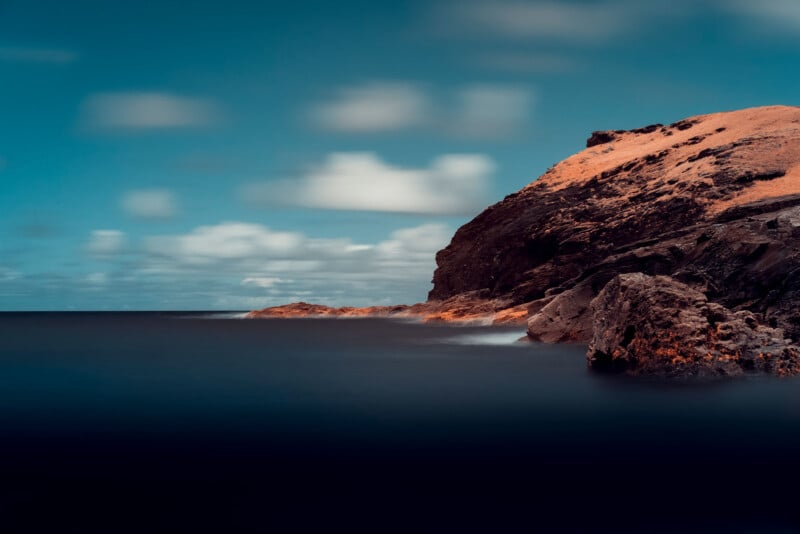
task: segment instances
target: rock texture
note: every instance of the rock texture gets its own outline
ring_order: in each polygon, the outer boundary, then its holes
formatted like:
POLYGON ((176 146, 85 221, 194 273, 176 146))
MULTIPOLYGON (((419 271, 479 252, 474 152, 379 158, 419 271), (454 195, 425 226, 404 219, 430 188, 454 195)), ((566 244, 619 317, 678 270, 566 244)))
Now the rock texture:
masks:
POLYGON ((448 247, 438 253, 431 300, 446 299, 463 292, 482 291, 491 299, 505 299, 513 305, 530 303, 529 336, 544 341, 591 341, 598 326, 588 306, 609 281, 619 274, 640 272, 649 275, 667 275, 703 293, 709 300, 733 311, 749 311, 758 322, 784 329, 794 341, 800 337, 800 107, 772 106, 689 118, 666 126, 658 124, 632 130, 594 132, 587 142, 587 149, 555 165, 536 181, 484 211, 456 233, 448 247))
POLYGON ((733 312, 718 304, 710 302, 704 294, 670 277, 662 276, 653 277, 639 273, 619 275, 609 282, 591 304, 594 328, 588 352, 589 361, 596 369, 673 376, 696 375, 718 375, 735 376, 750 371, 768 372, 783 375, 797 374, 800 369, 800 349, 787 338, 782 330, 762 325, 754 314, 745 310, 733 312))
POLYGON ((553 166, 536 181, 492 206, 457 231, 449 245, 439 253, 428 302, 399 312, 448 321, 480 316, 492 320, 521 320, 527 312, 529 337, 548 342, 572 341, 592 344, 588 359, 593 366, 611 365, 634 373, 731 374, 752 370, 788 374, 796 372, 797 351, 789 340, 800 341, 800 107, 773 106, 691 117, 668 125, 655 124, 632 130, 597 131, 586 141, 586 149, 553 166), (615 331, 623 325, 609 315, 619 312, 615 297, 644 312, 651 300, 668 316, 659 322, 651 313, 631 340, 615 331), (664 296, 691 290, 691 303, 664 296), (634 292, 632 279, 617 275, 641 272, 634 292), (690 305, 685 315, 668 315, 690 305), (652 294, 643 287, 656 280, 652 294))
POLYGON ((351 318, 366 317, 384 317, 418 319, 424 322, 440 322, 523 325, 528 321, 528 305, 510 306, 507 301, 483 299, 476 295, 467 294, 457 296, 442 302, 431 302, 408 305, 361 307, 344 307, 338 308, 302 302, 267 308, 249 313, 246 318, 301 318, 310 317, 314 318, 331 317, 351 318))

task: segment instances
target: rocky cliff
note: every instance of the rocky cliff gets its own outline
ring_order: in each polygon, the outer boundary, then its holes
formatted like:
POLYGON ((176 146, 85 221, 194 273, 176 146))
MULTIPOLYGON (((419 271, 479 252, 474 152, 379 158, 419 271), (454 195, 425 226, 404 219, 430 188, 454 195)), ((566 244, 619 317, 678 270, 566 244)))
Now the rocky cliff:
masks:
POLYGON ((691 117, 668 125, 656 124, 635 129, 593 132, 584 150, 555 165, 530 185, 490 207, 457 231, 448 247, 438 253, 433 288, 425 305, 447 309, 447 302, 458 302, 462 311, 472 305, 494 317, 506 310, 528 310, 528 334, 534 340, 592 342, 588 357, 592 366, 652 374, 731 374, 753 370, 793 375, 800 367, 795 343, 800 337, 800 107, 773 106, 691 117), (672 283, 673 292, 692 292, 693 311, 684 317, 695 326, 680 329, 675 321, 644 313, 654 301, 659 314, 677 315, 686 303, 641 289, 649 284, 663 290, 672 283), (638 291, 619 291, 633 282, 617 276, 637 272, 638 291))
MULTIPOLYGON (((623 273, 669 276, 731 312, 748 311, 758 323, 785 331, 791 339, 800 340, 800 114, 798 107, 774 106, 692 117, 667 125, 656 124, 636 129, 593 132, 585 150, 555 165, 536 181, 489 208, 457 231, 449 246, 438 253, 431 300, 446 299, 463 292, 481 292, 486 298, 507 300, 512 306, 530 302, 529 335, 538 340, 590 342, 603 326, 603 310, 589 306, 610 280, 623 273)), ((631 368, 629 372, 672 372, 668 364, 631 368)))

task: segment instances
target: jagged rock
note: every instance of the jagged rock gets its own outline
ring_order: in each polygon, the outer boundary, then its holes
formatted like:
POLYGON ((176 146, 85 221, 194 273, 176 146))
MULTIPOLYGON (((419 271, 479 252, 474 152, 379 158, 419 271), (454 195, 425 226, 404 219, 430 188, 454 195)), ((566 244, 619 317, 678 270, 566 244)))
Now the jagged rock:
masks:
POLYGON ((590 284, 580 284, 574 288, 560 293, 536 313, 532 313, 527 323, 528 329, 528 334, 533 340, 551 343, 583 341, 592 335, 592 315, 588 305, 595 295, 590 284))
MULTIPOLYGON (((529 337, 543 341, 592 342, 598 354, 619 354, 612 362, 625 362, 631 372, 655 372, 661 374, 734 374, 750 369, 780 374, 796 373, 793 350, 771 327, 782 329, 794 342, 800 341, 800 107, 774 106, 692 117, 667 125, 655 124, 631 130, 596 131, 588 140, 586 149, 557 164, 534 182, 490 207, 458 230, 448 246, 439 252, 428 302, 388 313, 384 307, 323 311, 325 315, 404 315, 444 321, 523 322, 527 314, 529 337), (699 296, 683 330, 679 322, 652 317, 652 338, 673 347, 704 332, 711 336, 705 345, 695 345, 670 364, 659 349, 642 338, 634 355, 603 344, 608 335, 589 306, 612 279, 627 273, 670 277, 699 296), (726 317, 710 330, 699 319, 718 312, 726 317), (766 347, 769 357, 753 357, 757 347, 766 347), (712 360, 694 349, 707 347, 712 360), (777 335, 774 345, 765 340, 777 335)), ((284 312, 265 310, 254 316, 274 316, 284 312)), ((667 317, 678 317, 680 310, 673 307, 667 317)), ((656 295, 665 295, 663 278, 656 295)))
POLYGON ((608 143, 616 139, 615 133, 611 131, 594 131, 588 140, 587 138, 586 145, 587 148, 602 144, 608 143))
POLYGON ((448 247, 438 253, 431 300, 443 300, 467 291, 483 291, 490 299, 504 299, 515 305, 538 301, 557 292, 565 294, 545 312, 533 313, 530 334, 541 339, 572 339, 575 332, 587 333, 580 341, 589 342, 588 330, 575 328, 572 319, 564 321, 561 336, 557 322, 566 315, 549 313, 569 299, 570 317, 581 317, 580 307, 592 299, 565 292, 588 283, 595 295, 617 274, 631 272, 671 276, 706 292, 710 300, 735 310, 745 310, 764 315, 766 323, 783 328, 795 339, 800 339, 800 171, 800 107, 772 106, 689 118, 667 126, 653 125, 629 131, 616 130, 601 139, 598 133, 589 148, 555 165, 536 181, 489 208, 457 231, 448 247))
POLYGON ((632 273, 618 276, 611 280, 592 302, 593 332, 587 355, 591 367, 602 370, 625 371, 632 374, 679 375, 714 375, 733 376, 752 371, 789 375, 800 373, 800 348, 784 335, 783 330, 762 325, 753 313, 746 311, 734 312, 718 304, 709 302, 705 295, 670 277, 632 273))

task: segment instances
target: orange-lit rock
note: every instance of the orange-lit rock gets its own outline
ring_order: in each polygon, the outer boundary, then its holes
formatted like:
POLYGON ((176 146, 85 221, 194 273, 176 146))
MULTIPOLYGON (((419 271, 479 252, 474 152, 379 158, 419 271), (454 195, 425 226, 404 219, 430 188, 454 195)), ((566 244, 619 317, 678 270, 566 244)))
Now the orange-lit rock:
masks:
POLYGON ((748 311, 766 325, 781 328, 795 341, 800 340, 800 184, 800 107, 773 106, 693 117, 666 126, 653 125, 628 131, 594 132, 584 150, 559 163, 534 182, 492 206, 457 231, 449 246, 438 254, 431 299, 443 299, 467 291, 480 291, 491 299, 502 299, 514 305, 529 303, 528 333, 532 339, 550 342, 572 341, 589 342, 596 330, 588 304, 617 274, 639 272, 651 275, 668 275, 704 293, 709 299, 733 311, 748 311))
POLYGON ((705 295, 669 277, 632 273, 618 276, 611 280, 593 301, 590 307, 593 315, 594 329, 588 352, 589 361, 594 368, 640 374, 675 375, 712 375, 735 376, 750 371, 766 372, 781 375, 793 375, 800 372, 800 348, 787 338, 783 330, 763 325, 753 313, 746 311, 733 312, 716 303, 709 302, 705 295))
MULTIPOLYGON (((437 265, 428 302, 409 307, 352 309, 332 309, 301 304, 255 312, 253 316, 365 315, 418 317, 422 320, 504 322, 519 323, 527 319, 529 337, 542 342, 589 342, 604 334, 589 305, 611 280, 624 273, 670 276, 731 313, 748 313, 758 328, 780 328, 796 343, 800 337, 800 107, 771 106, 691 117, 668 125, 656 124, 637 129, 594 132, 586 143, 587 148, 553 166, 540 178, 487 209, 457 231, 448 246, 437 254, 437 265)), ((719 365, 732 355, 659 352, 658 362, 671 362, 677 374, 692 369, 696 358, 710 358, 719 365)), ((789 374, 793 368, 764 353, 752 370, 789 374)), ((680 328, 666 321, 660 338, 677 345, 680 328)), ((746 372, 749 368, 732 360, 730 364, 746 372)))
POLYGON ((347 307, 337 308, 300 302, 249 312, 247 318, 284 318, 329 317, 355 318, 360 317, 383 317, 416 319, 425 322, 440 322, 521 325, 525 325, 527 320, 527 306, 509 307, 506 302, 483 300, 467 296, 458 296, 443 302, 429 302, 410 305, 363 307, 347 307))

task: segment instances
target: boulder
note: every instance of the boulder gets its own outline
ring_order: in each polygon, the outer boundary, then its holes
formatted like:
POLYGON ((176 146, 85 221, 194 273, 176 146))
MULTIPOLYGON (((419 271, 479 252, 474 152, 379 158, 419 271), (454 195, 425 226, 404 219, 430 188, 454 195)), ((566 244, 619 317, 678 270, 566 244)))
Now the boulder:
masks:
POLYGON ((800 348, 787 338, 783 330, 762 324, 759 317, 748 311, 734 312, 709 300, 704 294, 670 277, 633 273, 615 276, 591 303, 593 331, 587 355, 589 363, 594 369, 643 375, 686 376, 734 376, 749 372, 762 372, 783 375, 797 374, 800 370, 800 348))

